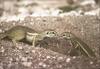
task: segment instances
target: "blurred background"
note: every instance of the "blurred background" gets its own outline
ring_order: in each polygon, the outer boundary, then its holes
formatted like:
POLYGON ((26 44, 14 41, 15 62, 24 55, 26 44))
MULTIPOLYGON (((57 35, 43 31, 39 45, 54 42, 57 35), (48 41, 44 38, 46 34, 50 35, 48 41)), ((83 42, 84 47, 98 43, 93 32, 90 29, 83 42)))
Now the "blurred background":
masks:
POLYGON ((100 7, 99 9, 100 4, 100 0, 0 0, 0 19, 3 20, 17 20, 21 19, 20 20, 25 17, 28 16, 59 16, 74 15, 78 15, 76 16, 81 15, 99 15, 99 13, 100 7))

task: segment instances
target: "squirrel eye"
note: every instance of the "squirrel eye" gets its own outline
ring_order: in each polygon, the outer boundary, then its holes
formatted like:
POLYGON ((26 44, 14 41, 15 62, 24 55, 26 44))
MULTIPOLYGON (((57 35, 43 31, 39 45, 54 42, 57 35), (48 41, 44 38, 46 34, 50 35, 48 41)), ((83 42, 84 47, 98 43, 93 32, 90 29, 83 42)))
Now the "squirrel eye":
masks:
POLYGON ((64 33, 62 36, 66 36, 64 33))
POLYGON ((55 32, 52 32, 52 34, 55 34, 55 32))
POLYGON ((65 34, 62 35, 65 36, 65 34))

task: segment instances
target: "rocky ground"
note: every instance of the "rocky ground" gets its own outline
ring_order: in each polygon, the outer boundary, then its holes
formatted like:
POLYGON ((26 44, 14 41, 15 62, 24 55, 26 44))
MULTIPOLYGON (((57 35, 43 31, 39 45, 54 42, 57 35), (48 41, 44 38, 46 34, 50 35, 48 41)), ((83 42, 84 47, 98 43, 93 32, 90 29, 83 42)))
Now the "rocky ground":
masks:
POLYGON ((57 39, 59 38, 44 39, 36 44, 36 48, 31 45, 25 42, 17 42, 17 44, 14 48, 14 45, 11 40, 7 40, 7 39, 0 40, 0 69, 100 69, 100 20, 99 11, 100 9, 96 3, 92 0, 80 1, 82 0, 75 0, 77 1, 69 0, 69 1, 65 0, 59 1, 60 0, 48 1, 42 0, 44 1, 39 0, 35 1, 24 1, 16 0, 12 1, 6 0, 8 1, 3 1, 1 0, 0 11, 0 32, 4 32, 4 31, 9 29, 14 26, 20 25, 22 26, 26 26, 30 28, 34 29, 37 31, 43 31, 47 29, 51 29, 55 30, 58 34, 59 35, 61 35, 62 32, 70 31, 74 34, 89 46, 95 52, 96 56, 95 58, 89 58, 85 56, 79 55, 81 56, 70 56, 68 53, 69 49, 73 48, 71 46, 65 39, 61 38, 57 39), (71 6, 71 10, 68 9, 69 8, 68 6, 71 6), (78 8, 72 7, 74 6, 78 6, 78 8), (69 10, 67 12, 66 8, 67 9, 69 10), (68 2, 70 1, 74 1, 72 2, 68 2), (61 2, 62 4, 62 5, 60 4, 61 2))

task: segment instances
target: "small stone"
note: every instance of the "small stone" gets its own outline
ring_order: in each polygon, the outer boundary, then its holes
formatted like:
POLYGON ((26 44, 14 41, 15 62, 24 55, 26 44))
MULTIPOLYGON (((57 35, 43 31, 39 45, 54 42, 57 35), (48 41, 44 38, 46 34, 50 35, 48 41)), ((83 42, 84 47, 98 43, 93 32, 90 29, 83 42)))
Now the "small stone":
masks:
POLYGON ((45 57, 48 59, 51 57, 49 56, 45 57))
POLYGON ((2 46, 0 52, 2 52, 2 54, 5 50, 2 46))
POLYGON ((25 66, 30 67, 32 64, 32 62, 23 62, 22 64, 25 66))
POLYGON ((70 60, 72 59, 68 58, 67 57, 66 62, 70 62, 70 60))
POLYGON ((24 48, 22 46, 18 46, 18 49, 22 50, 24 48))
POLYGON ((62 65, 57 65, 58 68, 62 68, 62 65))
POLYGON ((93 64, 92 60, 90 63, 91 64, 93 64))
POLYGON ((58 60, 63 60, 63 57, 58 57, 58 60))
POLYGON ((25 62, 26 60, 27 62, 27 58, 26 57, 22 57, 22 59, 21 60, 25 62))
POLYGON ((57 57, 52 57, 54 59, 57 57))
POLYGON ((2 31, 4 30, 0 29, 0 33, 4 32, 2 31))
POLYGON ((47 65, 45 64, 43 64, 44 69, 47 65))
POLYGON ((33 50, 30 52, 34 53, 37 51, 33 50))
POLYGON ((77 57, 75 56, 71 57, 74 59, 77 57))
POLYGON ((20 61, 19 60, 18 56, 16 59, 15 57, 16 61, 20 61))
POLYGON ((45 63, 41 62, 40 61, 39 66, 41 66, 45 68, 47 65, 45 63))
POLYGON ((8 59, 11 61, 13 61, 13 59, 11 58, 8 59))
POLYGON ((40 62, 39 64, 40 66, 43 65, 43 62, 40 62))
POLYGON ((30 53, 28 52, 30 51, 25 51, 26 54, 30 53))

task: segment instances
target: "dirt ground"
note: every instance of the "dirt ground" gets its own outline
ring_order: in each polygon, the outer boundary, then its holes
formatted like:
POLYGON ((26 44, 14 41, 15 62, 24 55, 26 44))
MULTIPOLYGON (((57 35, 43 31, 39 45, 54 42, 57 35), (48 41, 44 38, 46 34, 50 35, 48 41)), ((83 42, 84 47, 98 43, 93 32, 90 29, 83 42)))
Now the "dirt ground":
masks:
POLYGON ((61 32, 68 31, 69 29, 80 38, 90 46, 94 50, 97 55, 97 57, 93 59, 88 58, 83 56, 73 56, 73 57, 68 55, 68 50, 71 48, 69 44, 66 40, 62 39, 57 40, 56 38, 49 39, 45 40, 45 39, 36 46, 38 47, 32 47, 32 45, 26 44, 28 43, 18 42, 17 47, 13 48, 14 45, 13 45, 12 41, 6 39, 1 41, 0 44, 0 53, 1 55, 0 60, 1 64, 0 62, 1 69, 36 69, 71 69, 98 69, 100 68, 99 64, 100 66, 99 49, 100 48, 99 46, 100 44, 99 43, 100 39, 98 38, 99 36, 99 31, 97 31, 100 25, 99 24, 99 20, 94 16, 89 16, 83 17, 85 16, 77 17, 69 17, 71 16, 63 18, 59 17, 48 17, 40 18, 42 17, 32 18, 28 18, 28 19, 21 22, 1 22, 1 29, 6 30, 14 26, 19 25, 26 26, 37 30, 38 31, 42 31, 48 28, 48 29, 52 29, 56 30, 58 34, 61 34, 61 32), (81 30, 82 32, 83 30, 83 36, 82 34, 81 30), (79 19, 83 18, 82 19, 82 20, 79 19), (84 20, 88 19, 87 20, 87 21, 84 20), (31 20, 33 21, 29 21, 30 20, 31 20), (80 22, 81 20, 81 24, 80 22), (30 23, 32 22, 32 24, 30 23), (97 21, 94 21, 95 20, 97 21), (83 27, 80 27, 81 26, 83 27))
MULTIPOLYGON (((49 12, 48 15, 48 17, 45 13, 46 16, 27 16, 21 15, 24 17, 22 17, 18 20, 14 20, 14 17, 8 17, 13 15, 11 14, 15 14, 18 18, 20 13, 17 11, 15 10, 17 9, 24 6, 29 9, 30 4, 31 5, 34 6, 33 4, 34 2, 27 4, 20 2, 20 0, 18 4, 16 4, 15 5, 16 1, 14 2, 15 6, 12 10, 8 10, 4 8, 3 14, 3 16, 1 11, 0 13, 0 17, 1 15, 0 22, 0 33, 4 32, 4 31, 9 29, 17 25, 24 26, 28 27, 40 32, 49 29, 51 29, 57 32, 58 35, 61 35, 62 32, 64 32, 70 31, 74 34, 89 46, 94 52, 96 56, 95 58, 89 58, 85 56, 81 55, 77 56, 70 56, 68 52, 72 47, 66 39, 57 37, 53 38, 46 38, 40 41, 37 41, 36 43, 36 47, 34 47, 30 44, 25 42, 17 42, 17 43, 16 47, 11 40, 5 39, 0 40, 0 69, 100 69, 100 20, 100 16, 96 15, 85 15, 86 12, 91 10, 91 8, 87 10, 87 8, 82 6, 82 9, 85 9, 83 15, 83 11, 80 15, 69 15, 59 16, 61 15, 54 16, 49 16, 49 12), (7 18, 2 18, 5 16, 7 18)), ((60 2, 56 0, 54 2, 50 1, 50 5, 49 6, 44 8, 45 5, 44 5, 43 1, 39 1, 39 2, 36 1, 43 10, 50 8, 52 8, 52 4, 56 4, 56 3, 58 4, 54 6, 57 7, 60 2)), ((48 6, 49 2, 48 1, 44 1, 48 6)), ((67 1, 62 1, 63 5, 66 5, 65 2, 67 1)), ((35 11, 37 7, 36 8, 34 7, 35 9, 33 14, 38 11, 35 11)), ((80 0, 77 3, 78 4, 82 1, 80 0)), ((96 10, 96 8, 92 8, 92 10, 96 10)), ((33 11, 31 8, 31 15, 33 11)), ((39 12, 40 10, 40 8, 38 6, 39 12)), ((25 11, 24 9, 25 14, 27 14, 25 11)), ((52 11, 56 11, 56 9, 52 11)), ((37 6, 37 4, 34 5, 37 6)), ((90 4, 89 7, 91 7, 90 4)), ((39 15, 41 14, 39 13, 38 13, 39 15)), ((63 13, 60 14, 62 15, 63 13)), ((76 2, 74 3, 76 4, 76 2)), ((68 3, 67 4, 68 5, 69 5, 68 3)), ((30 13, 29 11, 28 13, 30 13)), ((52 13, 51 11, 50 13, 52 13)), ((80 7, 79 8, 80 10, 80 7)), ((2 12, 2 9, 1 10, 2 12)), ((50 12, 50 9, 49 10, 50 12)))

